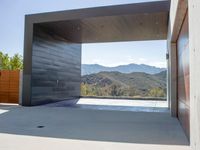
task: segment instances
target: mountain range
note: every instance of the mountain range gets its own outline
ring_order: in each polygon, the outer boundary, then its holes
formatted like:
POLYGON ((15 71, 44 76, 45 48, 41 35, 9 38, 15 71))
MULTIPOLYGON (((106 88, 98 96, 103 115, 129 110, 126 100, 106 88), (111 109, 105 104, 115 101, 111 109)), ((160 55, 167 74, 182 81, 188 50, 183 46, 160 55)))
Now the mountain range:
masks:
POLYGON ((149 74, 154 74, 159 73, 166 70, 166 68, 159 68, 157 67, 144 64, 134 64, 122 65, 114 67, 110 67, 104 66, 97 64, 82 64, 82 76, 85 75, 86 75, 102 72, 113 72, 128 73, 137 72, 141 72, 149 74))
POLYGON ((132 97, 136 96, 143 97, 165 97, 166 93, 166 71, 164 71, 154 74, 149 74, 142 72, 123 73, 119 72, 101 72, 82 76, 82 87, 86 92, 81 95, 89 96, 93 95, 94 96, 127 96, 132 97), (113 90, 114 92, 116 94, 113 94, 113 90))

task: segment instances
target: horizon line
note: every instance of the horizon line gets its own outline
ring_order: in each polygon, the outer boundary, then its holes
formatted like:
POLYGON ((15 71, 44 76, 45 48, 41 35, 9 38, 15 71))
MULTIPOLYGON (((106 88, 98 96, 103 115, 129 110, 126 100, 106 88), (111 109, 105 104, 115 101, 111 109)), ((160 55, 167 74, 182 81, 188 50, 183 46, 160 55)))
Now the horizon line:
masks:
POLYGON ((161 69, 167 69, 167 65, 166 67, 162 67, 151 65, 146 64, 142 63, 141 64, 133 63, 125 64, 110 66, 104 65, 96 63, 89 63, 91 64, 87 63, 83 63, 80 65, 99 65, 105 67, 111 67, 109 68, 115 67, 124 66, 133 64, 138 65, 144 65, 152 67, 160 68, 161 69))

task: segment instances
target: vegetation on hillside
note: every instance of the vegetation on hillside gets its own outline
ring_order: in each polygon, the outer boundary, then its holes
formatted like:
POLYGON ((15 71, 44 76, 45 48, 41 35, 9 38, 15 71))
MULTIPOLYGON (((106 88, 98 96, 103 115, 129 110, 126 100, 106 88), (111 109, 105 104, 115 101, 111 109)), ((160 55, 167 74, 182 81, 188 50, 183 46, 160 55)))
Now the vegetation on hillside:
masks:
POLYGON ((166 97, 166 71, 160 73, 152 75, 144 73, 132 73, 128 74, 116 72, 102 72, 95 74, 88 75, 82 76, 81 91, 81 95, 84 96, 95 96, 116 97, 166 97))
POLYGON ((12 57, 11 58, 8 54, 4 54, 4 53, 0 51, 0 70, 22 70, 23 68, 23 60, 21 55, 17 54, 16 54, 12 57))

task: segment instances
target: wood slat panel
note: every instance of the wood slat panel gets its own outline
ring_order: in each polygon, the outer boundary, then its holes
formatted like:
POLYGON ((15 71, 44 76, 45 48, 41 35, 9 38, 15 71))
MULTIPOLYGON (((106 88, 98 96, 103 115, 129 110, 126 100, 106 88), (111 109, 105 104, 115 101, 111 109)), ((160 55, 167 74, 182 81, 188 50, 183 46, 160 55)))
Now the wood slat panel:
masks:
POLYGON ((183 101, 179 101, 178 106, 179 104, 179 110, 178 114, 180 122, 185 132, 187 137, 191 136, 190 135, 190 130, 189 119, 190 111, 189 107, 187 107, 183 101))
POLYGON ((9 101, 8 98, 9 93, 7 92, 0 92, 0 103, 7 103, 9 101))
POLYGON ((10 91, 8 98, 9 96, 8 100, 9 98, 9 103, 18 103, 19 93, 11 93, 10 91))
POLYGON ((19 99, 19 81, 20 73, 19 71, 15 71, 1 70, 0 73, 0 103, 18 103, 19 99))
POLYGON ((190 81, 189 62, 189 48, 188 43, 189 43, 188 24, 188 13, 186 16, 183 24, 181 30, 177 43, 177 53, 178 59, 177 63, 178 69, 178 110, 178 117, 183 128, 188 138, 190 137, 190 113, 190 81))

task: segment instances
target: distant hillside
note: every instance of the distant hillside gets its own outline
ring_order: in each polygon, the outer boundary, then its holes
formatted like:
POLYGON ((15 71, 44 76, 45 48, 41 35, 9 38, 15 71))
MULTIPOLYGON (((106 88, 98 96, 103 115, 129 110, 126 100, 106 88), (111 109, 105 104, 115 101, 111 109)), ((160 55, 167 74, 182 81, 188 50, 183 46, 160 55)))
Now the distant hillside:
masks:
POLYGON ((115 71, 123 73, 124 73, 141 72, 150 74, 154 74, 167 70, 164 68, 158 68, 156 67, 143 64, 137 65, 139 64, 134 64, 122 65, 114 67, 109 67, 103 66, 96 64, 83 64, 82 67, 82 75, 87 75, 95 73, 104 72, 104 71, 108 72, 115 71))
POLYGON ((167 71, 163 71, 161 72, 153 75, 159 78, 161 80, 165 81, 166 83, 167 75, 167 71))
MULTIPOLYGON (((96 95, 99 96, 137 96, 144 97, 148 96, 159 97, 165 97, 166 93, 166 71, 164 71, 156 74, 150 74, 139 72, 128 73, 128 74, 117 72, 102 72, 95 74, 86 75, 82 76, 82 85, 84 85, 86 89, 87 87, 90 94, 95 96, 94 92, 96 89, 96 95)), ((82 95, 89 95, 86 93, 82 95)))

